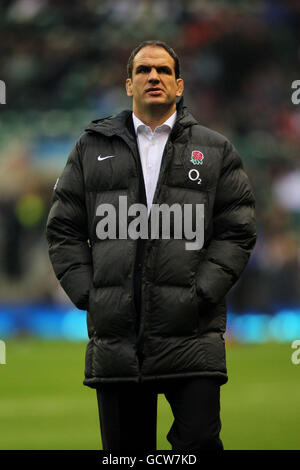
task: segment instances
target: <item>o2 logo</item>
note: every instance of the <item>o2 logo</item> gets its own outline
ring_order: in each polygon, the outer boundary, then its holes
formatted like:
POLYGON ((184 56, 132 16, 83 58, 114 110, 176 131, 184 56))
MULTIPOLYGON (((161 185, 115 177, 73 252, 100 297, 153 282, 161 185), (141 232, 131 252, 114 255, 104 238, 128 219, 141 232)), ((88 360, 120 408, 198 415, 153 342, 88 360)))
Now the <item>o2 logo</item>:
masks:
POLYGON ((197 181, 197 184, 201 184, 202 180, 200 177, 200 174, 198 170, 194 168, 189 171, 188 176, 191 181, 197 181))

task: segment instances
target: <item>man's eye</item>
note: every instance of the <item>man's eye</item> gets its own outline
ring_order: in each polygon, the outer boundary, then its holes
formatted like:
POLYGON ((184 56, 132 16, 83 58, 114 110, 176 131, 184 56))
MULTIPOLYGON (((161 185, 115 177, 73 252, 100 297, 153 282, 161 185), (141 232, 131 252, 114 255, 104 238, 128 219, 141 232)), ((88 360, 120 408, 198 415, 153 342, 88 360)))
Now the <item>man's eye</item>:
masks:
POLYGON ((168 67, 160 67, 157 69, 158 73, 162 73, 166 74, 171 75, 172 72, 171 71, 168 67))
POLYGON ((148 73, 152 70, 148 67, 140 67, 138 68, 136 73, 148 73))

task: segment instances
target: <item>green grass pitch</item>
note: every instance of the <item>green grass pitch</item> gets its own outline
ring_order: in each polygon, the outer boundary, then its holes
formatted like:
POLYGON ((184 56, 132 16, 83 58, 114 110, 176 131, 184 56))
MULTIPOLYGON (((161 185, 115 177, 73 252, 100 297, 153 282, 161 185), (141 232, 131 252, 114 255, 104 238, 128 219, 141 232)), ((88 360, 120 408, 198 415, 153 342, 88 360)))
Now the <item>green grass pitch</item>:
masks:
MULTIPOLYGON (((6 339, 6 365, 0 365, 0 450, 9 450, 100 449, 101 443, 95 390, 82 386, 84 362, 85 344, 60 341, 45 341, 34 339, 6 339)), ((221 436, 225 449, 255 449, 276 450, 300 449, 300 436, 299 432, 300 416, 300 366, 291 363, 291 343, 267 343, 265 344, 227 344, 227 359, 229 382, 221 388, 221 407, 222 429, 221 436)), ((171 449, 166 437, 172 422, 172 415, 168 404, 164 396, 160 394, 158 413, 158 449, 163 450, 171 449)))

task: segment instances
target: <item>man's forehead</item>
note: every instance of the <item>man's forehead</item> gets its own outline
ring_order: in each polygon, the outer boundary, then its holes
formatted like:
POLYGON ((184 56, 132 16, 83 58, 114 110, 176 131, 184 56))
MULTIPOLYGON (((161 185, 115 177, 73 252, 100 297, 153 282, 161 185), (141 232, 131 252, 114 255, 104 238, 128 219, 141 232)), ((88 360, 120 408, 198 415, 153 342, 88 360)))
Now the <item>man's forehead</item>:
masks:
POLYGON ((174 69, 174 59, 170 55, 164 48, 160 47, 156 47, 146 46, 139 51, 134 58, 134 66, 135 68, 140 65, 144 65, 151 66, 149 65, 160 66, 168 66, 174 69))

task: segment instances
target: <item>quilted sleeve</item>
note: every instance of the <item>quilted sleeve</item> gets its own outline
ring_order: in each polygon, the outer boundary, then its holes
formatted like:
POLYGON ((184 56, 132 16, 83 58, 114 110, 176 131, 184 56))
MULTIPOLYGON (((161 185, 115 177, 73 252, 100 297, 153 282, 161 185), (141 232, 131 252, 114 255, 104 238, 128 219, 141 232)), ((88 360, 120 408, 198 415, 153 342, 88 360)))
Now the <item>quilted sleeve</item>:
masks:
POLYGON ((55 186, 51 207, 48 217, 46 228, 46 235, 48 243, 50 259, 56 276, 64 290, 76 307, 84 310, 88 309, 88 300, 90 288, 92 284, 92 262, 90 248, 88 242, 88 227, 84 193, 84 184, 81 164, 80 159, 80 143, 77 142, 70 154, 65 167, 55 186))

